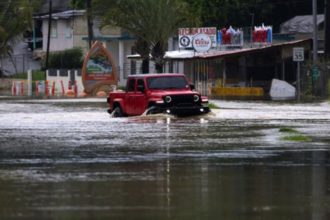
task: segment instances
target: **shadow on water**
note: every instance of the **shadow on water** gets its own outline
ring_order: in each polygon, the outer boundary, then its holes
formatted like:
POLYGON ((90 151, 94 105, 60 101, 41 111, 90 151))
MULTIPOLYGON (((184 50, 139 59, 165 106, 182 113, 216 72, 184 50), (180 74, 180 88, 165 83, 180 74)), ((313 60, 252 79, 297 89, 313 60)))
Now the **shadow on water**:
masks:
POLYGON ((170 219, 301 219, 327 220, 330 216, 330 182, 329 175, 330 121, 328 105, 320 104, 315 105, 305 104, 290 105, 255 102, 229 102, 217 102, 222 108, 206 116, 181 118, 158 115, 124 118, 110 118, 107 112, 98 106, 83 105, 79 108, 70 106, 55 106, 51 104, 1 103, 0 110, 0 219, 170 219), (307 142, 295 142, 282 140, 281 127, 291 127, 312 138, 307 142))

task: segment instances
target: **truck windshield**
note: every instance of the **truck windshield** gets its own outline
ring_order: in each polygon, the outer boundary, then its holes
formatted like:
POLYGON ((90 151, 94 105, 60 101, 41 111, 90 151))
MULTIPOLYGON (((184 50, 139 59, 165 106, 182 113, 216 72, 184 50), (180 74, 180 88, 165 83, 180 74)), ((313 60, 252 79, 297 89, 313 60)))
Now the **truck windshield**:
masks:
POLYGON ((171 77, 167 76, 163 76, 165 77, 151 77, 147 79, 148 88, 151 89, 184 89, 189 88, 189 86, 185 78, 186 77, 180 76, 171 77))

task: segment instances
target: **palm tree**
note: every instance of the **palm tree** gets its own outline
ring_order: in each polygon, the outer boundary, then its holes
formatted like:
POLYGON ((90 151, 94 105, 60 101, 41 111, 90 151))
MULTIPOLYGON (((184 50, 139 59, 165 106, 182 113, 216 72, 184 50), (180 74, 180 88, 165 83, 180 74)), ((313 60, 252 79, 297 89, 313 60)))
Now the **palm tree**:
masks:
POLYGON ((31 27, 32 16, 33 10, 39 5, 37 0, 31 1, 33 0, 4 0, 0 2, 0 56, 7 56, 12 59, 13 45, 21 35, 23 32, 28 31, 31 27))
POLYGON ((144 43, 145 46, 150 47, 143 50, 144 54, 140 53, 141 57, 145 60, 149 59, 149 53, 151 52, 157 72, 162 72, 164 61, 163 57, 167 48, 168 39, 175 34, 176 34, 179 27, 187 23, 191 16, 187 16, 187 9, 188 5, 182 0, 110 0, 106 1, 98 0, 94 0, 94 6, 97 13, 103 20, 104 24, 118 26, 128 31, 138 38, 138 42, 144 43))

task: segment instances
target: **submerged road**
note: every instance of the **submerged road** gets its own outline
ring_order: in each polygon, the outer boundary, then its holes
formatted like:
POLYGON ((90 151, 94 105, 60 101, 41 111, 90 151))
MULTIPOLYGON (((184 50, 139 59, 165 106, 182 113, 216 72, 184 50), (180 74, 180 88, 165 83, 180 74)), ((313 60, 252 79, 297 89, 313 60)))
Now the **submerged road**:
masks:
POLYGON ((0 219, 215 219, 277 219, 302 219, 325 220, 330 219, 330 102, 307 103, 301 104, 277 102, 227 101, 214 101, 220 108, 205 116, 180 118, 157 115, 126 118, 110 118, 106 111, 105 99, 53 100, 4 100, 0 101, 0 219))

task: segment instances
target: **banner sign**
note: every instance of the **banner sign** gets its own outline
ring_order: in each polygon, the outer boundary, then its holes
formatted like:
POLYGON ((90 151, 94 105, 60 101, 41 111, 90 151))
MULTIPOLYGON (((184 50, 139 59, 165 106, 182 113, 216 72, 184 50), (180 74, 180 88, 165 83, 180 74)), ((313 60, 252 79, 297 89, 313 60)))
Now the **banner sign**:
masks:
POLYGON ((218 45, 222 46, 237 47, 243 47, 244 41, 243 35, 243 31, 240 29, 236 29, 236 30, 230 26, 228 29, 224 28, 218 31, 218 37, 217 39, 218 45))
POLYGON ((213 48, 217 46, 217 41, 216 43, 217 37, 216 39, 217 34, 217 30, 216 27, 202 27, 200 28, 179 28, 178 32, 179 36, 179 48, 183 48, 185 49, 189 48, 193 48, 193 38, 200 34, 202 34, 206 35, 210 38, 211 42, 211 48, 213 48))
POLYGON ((252 34, 253 43, 269 44, 272 43, 272 28, 271 26, 267 26, 261 25, 263 26, 255 27, 254 26, 254 30, 252 34))
POLYGON ((94 92, 97 87, 104 85, 110 86, 111 85, 117 85, 117 73, 116 69, 115 64, 110 53, 104 46, 102 42, 96 41, 90 50, 85 57, 83 66, 82 71, 82 78, 83 84, 85 88, 85 92, 88 93, 94 92))

